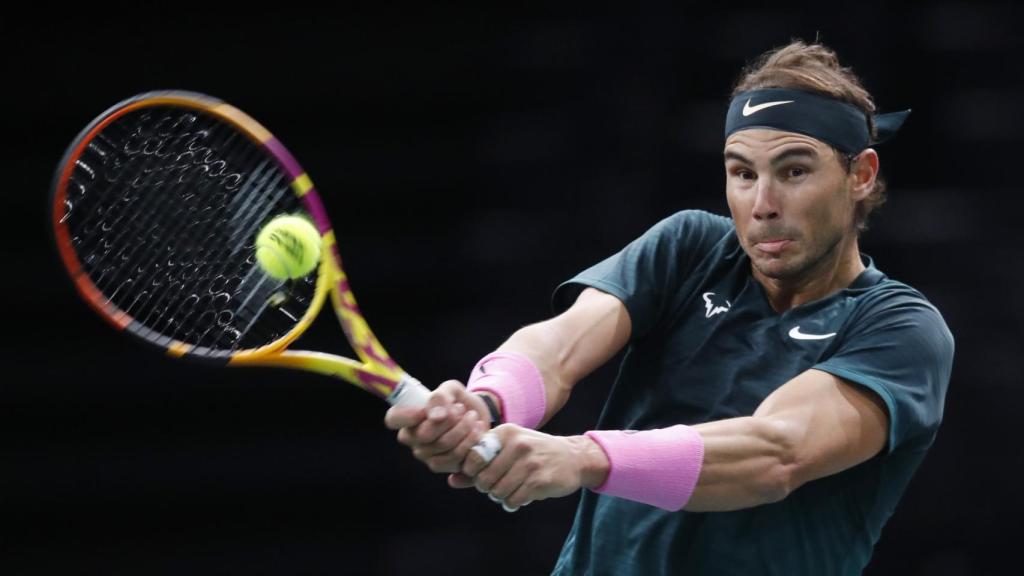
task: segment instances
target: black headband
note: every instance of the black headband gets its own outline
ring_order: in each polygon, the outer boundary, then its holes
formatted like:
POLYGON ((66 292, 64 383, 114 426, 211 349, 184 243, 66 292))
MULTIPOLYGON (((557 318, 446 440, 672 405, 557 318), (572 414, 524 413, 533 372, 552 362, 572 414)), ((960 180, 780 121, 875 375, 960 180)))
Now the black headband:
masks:
POLYGON ((754 128, 767 128, 803 134, 825 142, 850 155, 857 154, 869 146, 883 142, 894 136, 909 114, 910 110, 872 116, 878 137, 871 141, 866 115, 857 107, 830 97, 803 91, 776 88, 747 91, 737 95, 731 102, 726 121, 725 138, 737 131, 754 128))

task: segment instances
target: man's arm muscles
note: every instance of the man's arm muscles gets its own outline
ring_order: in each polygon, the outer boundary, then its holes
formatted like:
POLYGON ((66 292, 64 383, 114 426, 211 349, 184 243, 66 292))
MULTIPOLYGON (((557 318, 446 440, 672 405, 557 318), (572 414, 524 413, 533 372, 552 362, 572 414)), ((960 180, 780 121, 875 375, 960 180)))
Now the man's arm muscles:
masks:
POLYGON ((765 399, 752 416, 717 421, 695 426, 705 443, 704 462, 697 485, 685 509, 691 511, 720 511, 740 509, 780 500, 806 482, 836 473, 868 460, 884 448, 888 435, 889 415, 882 401, 874 392, 828 373, 811 369, 785 384, 765 399))
POLYGON ((507 424, 496 429, 504 449, 489 465, 474 454, 467 455, 457 486, 475 485, 516 507, 533 500, 565 495, 584 487, 673 510, 680 506, 692 512, 731 511, 779 501, 808 481, 834 474, 868 460, 884 448, 888 432, 888 414, 880 398, 869 390, 822 371, 808 370, 782 386, 762 402, 753 416, 727 419, 683 428, 687 436, 700 435, 702 458, 694 489, 680 502, 674 482, 682 482, 689 459, 701 457, 690 442, 683 444, 677 427, 624 435, 622 443, 607 454, 604 442, 619 435, 612 431, 600 445, 592 436, 557 437, 507 424), (615 461, 620 465, 615 489, 608 486, 615 461))
MULTIPOLYGON (((616 354, 628 341, 632 326, 625 307, 615 296, 589 288, 582 292, 572 307, 554 318, 520 329, 500 347, 499 351, 519 353, 526 356, 541 373, 545 405, 540 424, 546 422, 564 406, 575 383, 616 354)), ((423 461, 434 472, 457 472, 468 452, 488 427, 488 408, 483 401, 459 382, 452 380, 443 383, 432 393, 426 408, 391 407, 386 415, 384 424, 398 432, 398 441, 412 447, 414 456, 423 461)), ((490 395, 501 411, 500 399, 490 395)))
POLYGON ((454 486, 465 487, 473 484, 515 507, 533 500, 565 495, 583 487, 673 510, 681 506, 692 512, 729 511, 780 501, 804 483, 846 470, 875 456, 886 446, 890 418, 882 400, 873 391, 822 371, 811 369, 790 380, 765 399, 752 416, 727 419, 688 427, 684 426, 625 434, 607 431, 572 437, 556 437, 510 424, 496 428, 504 449, 489 465, 475 454, 467 455, 454 486), (679 487, 691 469, 692 490, 679 487), (612 483, 613 461, 618 461, 617 481, 612 483))
POLYGON ((546 409, 541 424, 545 423, 561 409, 569 398, 572 389, 578 381, 610 359, 625 346, 631 333, 631 323, 626 308, 618 298, 592 288, 586 288, 570 308, 556 317, 520 329, 496 350, 517 352, 528 357, 540 371, 544 382, 546 409))

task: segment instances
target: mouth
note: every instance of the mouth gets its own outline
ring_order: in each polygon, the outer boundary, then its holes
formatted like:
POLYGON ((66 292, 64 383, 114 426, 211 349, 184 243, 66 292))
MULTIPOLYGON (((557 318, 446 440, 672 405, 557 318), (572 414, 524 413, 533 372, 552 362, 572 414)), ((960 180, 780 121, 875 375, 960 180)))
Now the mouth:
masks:
POLYGON ((767 239, 754 244, 755 248, 764 253, 774 255, 781 253, 792 241, 789 239, 767 239))

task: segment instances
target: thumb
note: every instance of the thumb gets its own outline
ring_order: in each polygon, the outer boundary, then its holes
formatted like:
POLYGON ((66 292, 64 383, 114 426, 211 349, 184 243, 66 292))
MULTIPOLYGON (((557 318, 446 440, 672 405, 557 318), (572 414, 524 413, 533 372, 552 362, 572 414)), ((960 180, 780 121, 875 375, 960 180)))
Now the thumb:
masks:
POLYGON ((394 430, 419 425, 426 417, 426 411, 424 407, 393 406, 386 412, 384 422, 387 428, 394 430))

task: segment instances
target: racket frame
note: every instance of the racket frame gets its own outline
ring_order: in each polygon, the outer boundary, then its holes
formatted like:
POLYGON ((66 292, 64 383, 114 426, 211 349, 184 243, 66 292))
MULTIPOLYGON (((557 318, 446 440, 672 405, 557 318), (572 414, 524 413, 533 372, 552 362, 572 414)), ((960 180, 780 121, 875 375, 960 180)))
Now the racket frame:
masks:
POLYGON ((429 391, 420 382, 406 373, 391 358, 370 329, 357 305, 341 263, 334 232, 319 196, 308 174, 274 135, 246 113, 218 99, 199 93, 183 91, 158 91, 141 94, 123 101, 105 111, 78 134, 63 156, 52 182, 52 222, 57 250, 76 290, 93 309, 119 331, 124 331, 173 357, 231 366, 263 366, 304 370, 343 379, 393 404, 406 405, 424 405, 429 391), (176 340, 149 329, 112 303, 93 282, 83 268, 71 240, 70 232, 65 222, 68 187, 75 165, 95 136, 123 115, 145 107, 169 106, 190 109, 230 124, 271 157, 289 179, 289 186, 299 198, 321 235, 321 258, 313 299, 304 314, 289 331, 274 341, 258 348, 233 351, 217 351, 176 340), (287 349, 312 323, 319 314, 328 295, 346 337, 361 361, 320 352, 287 349))

